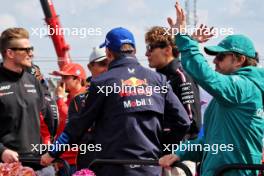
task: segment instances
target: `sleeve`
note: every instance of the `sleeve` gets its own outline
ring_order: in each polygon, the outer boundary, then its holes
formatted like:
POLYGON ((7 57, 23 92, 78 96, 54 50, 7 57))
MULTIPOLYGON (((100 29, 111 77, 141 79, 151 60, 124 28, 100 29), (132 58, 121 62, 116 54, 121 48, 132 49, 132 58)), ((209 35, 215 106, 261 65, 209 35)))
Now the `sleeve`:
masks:
POLYGON ((184 70, 204 89, 210 94, 217 99, 225 103, 234 103, 232 104, 238 103, 246 99, 245 93, 248 91, 242 90, 246 85, 245 81, 240 77, 236 75, 224 75, 213 70, 209 65, 204 57, 199 50, 198 43, 197 41, 192 39, 186 35, 182 35, 178 34, 175 39, 176 44, 178 47, 181 54, 181 60, 184 70))
POLYGON ((46 109, 45 96, 44 91, 39 81, 35 78, 35 82, 38 88, 39 96, 40 100, 39 98, 39 109, 42 114, 46 114, 46 109))
POLYGON ((197 138, 197 139, 184 142, 185 143, 180 143, 180 144, 177 151, 174 151, 175 154, 180 157, 181 161, 189 160, 194 162, 198 162, 202 161, 203 151, 202 153, 203 145, 203 139, 201 138, 197 138), (188 150, 190 149, 188 148, 194 149, 196 150, 188 150), (189 147, 187 146, 196 146, 194 147, 189 147), (187 147, 188 149, 186 149, 187 147), (202 150, 199 150, 200 149, 202 150))
MULTIPOLYGON (((85 105, 85 106, 81 111, 79 115, 79 113, 75 113, 71 114, 71 117, 69 117, 69 122, 63 132, 59 137, 54 143, 54 145, 67 144, 77 144, 78 142, 81 138, 86 129, 90 128, 93 124, 97 117, 100 112, 104 102, 105 96, 103 93, 98 93, 99 91, 98 86, 92 82, 92 83, 89 89, 89 95, 86 100, 85 105)), ((53 150, 49 151, 49 153, 52 157, 56 157, 60 156, 63 152, 64 151, 58 151, 54 146, 53 150)))
POLYGON ((45 122, 42 113, 40 113, 40 131, 42 139, 42 143, 45 144, 50 144, 51 138, 50 133, 48 127, 45 122))
POLYGON ((5 149, 8 149, 3 145, 4 144, 0 142, 0 160, 1 162, 2 154, 3 153, 5 149))
POLYGON ((59 123, 57 131, 57 135, 60 135, 64 129, 66 124, 66 120, 68 115, 68 108, 69 108, 67 104, 63 99, 64 98, 58 98, 56 102, 57 102, 58 111, 59 115, 59 123))
POLYGON ((186 75, 186 74, 182 69, 178 68, 176 71, 177 77, 178 78, 171 82, 175 85, 174 91, 179 99, 183 105, 191 120, 193 119, 193 115, 192 106, 190 105, 194 104, 194 95, 193 84, 190 80, 186 75))
POLYGON ((172 90, 171 86, 167 83, 168 91, 166 95, 165 96, 165 105, 164 120, 169 127, 173 130, 177 131, 178 134, 184 136, 188 130, 190 126, 190 122, 191 124, 189 117, 182 104, 172 90))

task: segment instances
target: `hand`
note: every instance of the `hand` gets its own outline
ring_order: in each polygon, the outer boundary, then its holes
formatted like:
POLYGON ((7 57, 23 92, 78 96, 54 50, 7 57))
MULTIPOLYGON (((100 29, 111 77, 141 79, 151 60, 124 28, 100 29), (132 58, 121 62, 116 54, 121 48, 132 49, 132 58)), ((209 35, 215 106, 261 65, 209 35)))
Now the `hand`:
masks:
POLYGON ((196 40, 200 43, 202 43, 207 42, 210 38, 214 36, 213 29, 214 29, 213 27, 209 28, 205 25, 201 24, 199 28, 192 34, 192 38, 196 40))
POLYGON ((55 91, 56 96, 61 97, 65 97, 65 93, 66 95, 65 90, 65 83, 63 82, 59 82, 57 87, 55 91))
POLYGON ((55 158, 52 157, 47 153, 41 156, 41 165, 46 166, 50 165, 52 163, 55 158))
POLYGON ((2 154, 1 158, 4 163, 8 163, 17 162, 19 161, 18 157, 18 153, 14 151, 9 149, 5 149, 2 154))
POLYGON ((177 155, 171 154, 167 155, 166 155, 160 158, 159 161, 159 165, 165 168, 170 168, 170 167, 174 162, 179 161, 180 161, 180 159, 177 155))
POLYGON ((186 32, 186 17, 183 10, 180 5, 178 1, 179 0, 176 0, 175 9, 176 7, 176 17, 177 15, 176 23, 174 23, 173 19, 169 17, 168 16, 167 20, 169 24, 172 29, 177 29, 177 32, 184 33, 186 32))

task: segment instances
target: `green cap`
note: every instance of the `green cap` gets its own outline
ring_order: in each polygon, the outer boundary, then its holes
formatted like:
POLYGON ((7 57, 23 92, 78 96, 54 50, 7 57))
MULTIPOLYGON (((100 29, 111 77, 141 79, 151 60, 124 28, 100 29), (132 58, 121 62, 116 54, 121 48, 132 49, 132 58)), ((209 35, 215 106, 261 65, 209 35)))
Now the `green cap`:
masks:
POLYGON ((243 35, 229 35, 224 39, 216 46, 208 46, 204 48, 205 52, 210 55, 217 55, 218 53, 231 52, 235 52, 240 54, 254 59, 256 56, 256 51, 252 41, 247 37, 243 35))

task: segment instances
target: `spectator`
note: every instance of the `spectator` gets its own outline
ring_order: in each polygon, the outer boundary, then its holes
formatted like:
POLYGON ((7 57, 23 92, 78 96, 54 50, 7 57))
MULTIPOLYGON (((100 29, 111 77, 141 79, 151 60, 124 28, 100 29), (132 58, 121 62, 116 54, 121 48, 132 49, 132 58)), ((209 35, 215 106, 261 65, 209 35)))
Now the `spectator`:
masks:
MULTIPOLYGON (((141 66, 138 62, 135 56, 136 51, 134 38, 132 33, 124 28, 115 28, 106 34, 105 42, 102 46, 106 46, 106 55, 110 62, 109 71, 92 80, 88 96, 85 107, 79 116, 73 118, 57 141, 59 144, 72 143, 78 143, 84 131, 91 127, 95 121, 95 144, 99 145, 99 150, 96 154, 96 158, 129 159, 156 159, 161 156, 162 152, 160 141, 160 137, 162 129, 163 118, 169 118, 172 126, 180 130, 188 130, 190 123, 188 116, 182 105, 172 91, 170 86, 167 85, 165 77, 141 66), (105 86, 119 86, 119 88, 130 87, 134 87, 134 91, 124 89, 117 93, 112 92, 106 95, 104 92, 97 92, 105 86), (163 92, 150 92, 145 89, 147 85, 151 87, 161 87, 168 88, 163 92), (167 112, 167 116, 163 117, 164 111, 167 112), (137 91, 141 87, 142 91, 137 91)), ((133 168, 126 166, 103 166, 95 169, 97 176, 115 176, 120 175, 124 176, 161 175, 161 167, 151 167, 145 166, 133 168)), ((47 165, 53 160, 53 157, 58 157, 62 151, 54 150, 42 156, 42 164, 47 165)))
POLYGON ((108 67, 108 61, 106 57, 105 52, 103 49, 97 48, 95 47, 90 55, 89 60, 89 62, 87 66, 91 73, 93 78, 97 77, 101 74, 107 71, 108 67))
MULTIPOLYGON (((28 32, 23 28, 9 28, 2 32, 0 40, 0 46, 3 62, 0 66, 0 113, 1 111, 0 120, 0 149, 1 161, 7 163, 15 162, 19 160, 19 155, 27 153, 38 154, 39 151, 33 150, 32 145, 37 145, 41 144, 40 129, 40 119, 39 112, 44 111, 44 96, 39 81, 32 75, 25 71, 25 68, 32 67, 33 48, 30 44, 28 32)), ((35 169, 33 165, 29 165, 35 169)))
MULTIPOLYGON (((176 151, 175 155, 167 155, 160 159, 160 164, 165 167, 178 160, 186 160, 201 161, 201 175, 209 176, 214 175, 214 171, 223 165, 236 163, 247 164, 260 164, 263 144, 262 143, 264 124, 263 111, 264 79, 264 69, 256 67, 257 63, 257 55, 252 41, 247 37, 243 35, 229 35, 216 46, 204 47, 207 54, 216 56, 214 60, 215 68, 215 72, 210 68, 204 57, 199 50, 198 42, 204 42, 212 37, 211 32, 207 27, 201 26, 199 30, 194 34, 192 38, 187 35, 178 34, 175 40, 181 54, 181 58, 183 67, 192 78, 213 97, 205 113, 204 122, 204 135, 202 139, 190 141, 188 143, 202 146, 209 144, 211 150, 181 151, 176 151), (217 145, 219 147, 216 153, 212 147, 217 145)), ((184 13, 179 4, 176 2, 177 22, 175 25, 171 19, 168 20, 171 27, 181 32, 185 27, 185 18, 184 13)), ((242 171, 234 170, 224 174, 229 176, 252 175, 257 175, 256 171, 242 171)))
MULTIPOLYGON (((59 120, 59 125, 57 133, 57 137, 62 133, 65 127, 69 120, 68 113, 69 106, 74 97, 86 91, 85 83, 86 75, 85 71, 81 65, 73 63, 69 63, 63 67, 61 71, 54 71, 52 74, 56 76, 61 76, 62 78, 62 82, 58 84, 58 86, 55 93, 57 97, 57 104, 59 112, 60 122, 59 120), (66 92, 68 92, 68 95, 66 101, 63 100, 66 96, 66 92)), ((76 163, 77 151, 69 151, 64 153, 64 155, 62 155, 63 160, 64 159, 70 164, 71 168, 71 172, 74 173, 76 170, 76 163)), ((63 170, 61 170, 61 175, 64 175, 63 170)))

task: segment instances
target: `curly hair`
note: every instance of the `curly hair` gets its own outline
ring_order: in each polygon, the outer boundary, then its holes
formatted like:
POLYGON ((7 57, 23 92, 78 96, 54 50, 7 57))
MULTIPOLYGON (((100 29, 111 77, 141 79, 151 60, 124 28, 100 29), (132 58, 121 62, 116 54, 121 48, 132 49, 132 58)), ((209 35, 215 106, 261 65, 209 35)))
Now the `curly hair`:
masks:
POLYGON ((179 56, 179 52, 175 44, 174 45, 174 40, 173 36, 167 33, 167 28, 159 26, 155 26, 151 28, 150 29, 145 35, 145 42, 147 43, 156 45, 157 44, 165 44, 167 46, 171 46, 172 48, 172 52, 174 57, 177 58, 179 56))

